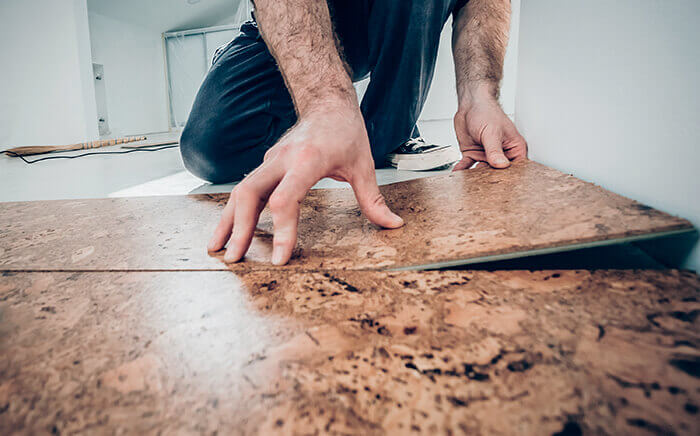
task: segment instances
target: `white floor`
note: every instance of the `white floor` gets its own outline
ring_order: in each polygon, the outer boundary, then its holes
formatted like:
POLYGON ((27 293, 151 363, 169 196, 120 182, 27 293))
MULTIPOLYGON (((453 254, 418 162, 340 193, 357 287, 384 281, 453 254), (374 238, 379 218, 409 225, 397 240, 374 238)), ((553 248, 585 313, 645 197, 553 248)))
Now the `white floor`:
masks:
MULTIPOLYGON (((234 185, 211 185, 200 180, 188 173, 184 168, 177 148, 152 152, 146 151, 126 154, 110 154, 87 156, 74 159, 58 159, 39 162, 29 165, 17 158, 0 155, 0 202, 115 197, 167 195, 183 195, 193 193, 208 193, 229 192, 234 185)), ((386 184, 449 172, 421 172, 399 171, 392 169, 379 169, 377 173, 378 184, 386 184)), ((455 143, 449 121, 422 123, 421 130, 430 140, 455 143)), ((324 178, 314 188, 346 188, 347 184, 324 178)), ((177 138, 178 134, 149 135, 149 141, 158 141, 171 138, 177 138)), ((99 149, 93 151, 120 151, 119 146, 99 149)), ((77 155, 86 151, 60 153, 60 155, 77 155)), ((31 159, 41 158, 48 155, 27 157, 31 159)))

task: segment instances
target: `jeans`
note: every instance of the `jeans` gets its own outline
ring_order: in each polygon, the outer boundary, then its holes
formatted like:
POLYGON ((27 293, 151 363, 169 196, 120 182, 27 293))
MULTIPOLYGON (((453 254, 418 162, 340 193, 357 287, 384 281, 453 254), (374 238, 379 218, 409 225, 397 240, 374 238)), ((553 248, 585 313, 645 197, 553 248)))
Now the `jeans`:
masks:
MULTIPOLYGON (((370 76, 370 82, 361 103, 361 109, 366 125, 374 161, 377 166, 383 166, 387 155, 416 134, 416 125, 428 93, 433 76, 441 32, 449 16, 465 0, 328 0, 334 26, 355 82, 370 76)), ((213 183, 227 183, 240 180, 262 162, 265 153, 298 120, 294 105, 275 61, 261 36, 255 20, 244 24, 239 35, 218 53, 196 97, 180 141, 181 154, 186 168, 196 176, 213 183)))

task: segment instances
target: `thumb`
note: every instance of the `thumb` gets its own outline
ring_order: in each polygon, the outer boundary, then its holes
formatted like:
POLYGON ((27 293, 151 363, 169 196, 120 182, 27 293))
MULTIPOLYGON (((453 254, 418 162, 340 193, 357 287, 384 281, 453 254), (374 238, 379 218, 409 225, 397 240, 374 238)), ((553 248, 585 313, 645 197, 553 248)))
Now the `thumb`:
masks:
POLYGON ((384 198, 380 192, 375 177, 373 167, 369 171, 365 171, 363 175, 352 181, 352 187, 360 207, 365 216, 373 223, 385 228, 398 228, 404 225, 403 219, 391 211, 385 202, 384 198))
POLYGON ((487 160, 490 166, 494 168, 507 168, 511 164, 503 152, 502 143, 500 132, 491 133, 490 131, 485 131, 482 135, 482 144, 485 150, 487 160))

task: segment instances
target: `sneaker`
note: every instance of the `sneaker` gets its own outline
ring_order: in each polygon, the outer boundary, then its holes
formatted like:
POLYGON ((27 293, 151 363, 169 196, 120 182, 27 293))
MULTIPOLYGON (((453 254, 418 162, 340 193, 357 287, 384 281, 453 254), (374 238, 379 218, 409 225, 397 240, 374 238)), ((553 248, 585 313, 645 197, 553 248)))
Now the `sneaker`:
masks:
POLYGON ((426 143, 425 139, 420 137, 411 139, 398 148, 395 152, 388 155, 387 158, 391 165, 399 170, 422 171, 442 169, 446 168, 462 159, 462 155, 458 148, 450 145, 438 145, 426 143))

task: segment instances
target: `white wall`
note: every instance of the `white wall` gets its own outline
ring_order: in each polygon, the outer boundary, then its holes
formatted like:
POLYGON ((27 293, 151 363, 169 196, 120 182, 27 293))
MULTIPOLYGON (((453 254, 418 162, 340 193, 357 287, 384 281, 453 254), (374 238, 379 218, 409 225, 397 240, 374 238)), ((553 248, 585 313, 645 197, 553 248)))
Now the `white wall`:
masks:
POLYGON ((104 65, 104 75, 110 131, 110 136, 121 136, 169 131, 169 119, 165 61, 162 34, 175 29, 189 29, 241 22, 249 18, 249 4, 240 0, 231 0, 190 4, 184 2, 174 4, 168 0, 141 2, 137 0, 114 2, 103 0, 89 0, 89 20, 93 62, 104 65))
POLYGON ((168 131, 167 97, 162 40, 160 31, 89 12, 90 37, 93 62, 104 65, 104 77, 106 92, 107 107, 111 136, 121 136, 168 131))
POLYGON ((87 9, 85 0, 1 0, 0 5, 0 39, 2 46, 2 64, 0 74, 0 146, 69 143, 97 139, 97 123, 87 21, 87 9))
MULTIPOLYGON (((657 208, 689 219, 700 227, 700 68, 700 2, 696 0, 659 1, 655 0, 572 0, 566 1, 528 0, 522 3, 519 41, 516 121, 531 146, 531 158, 657 208)), ((683 265, 700 271, 700 251, 697 246, 683 265)))

